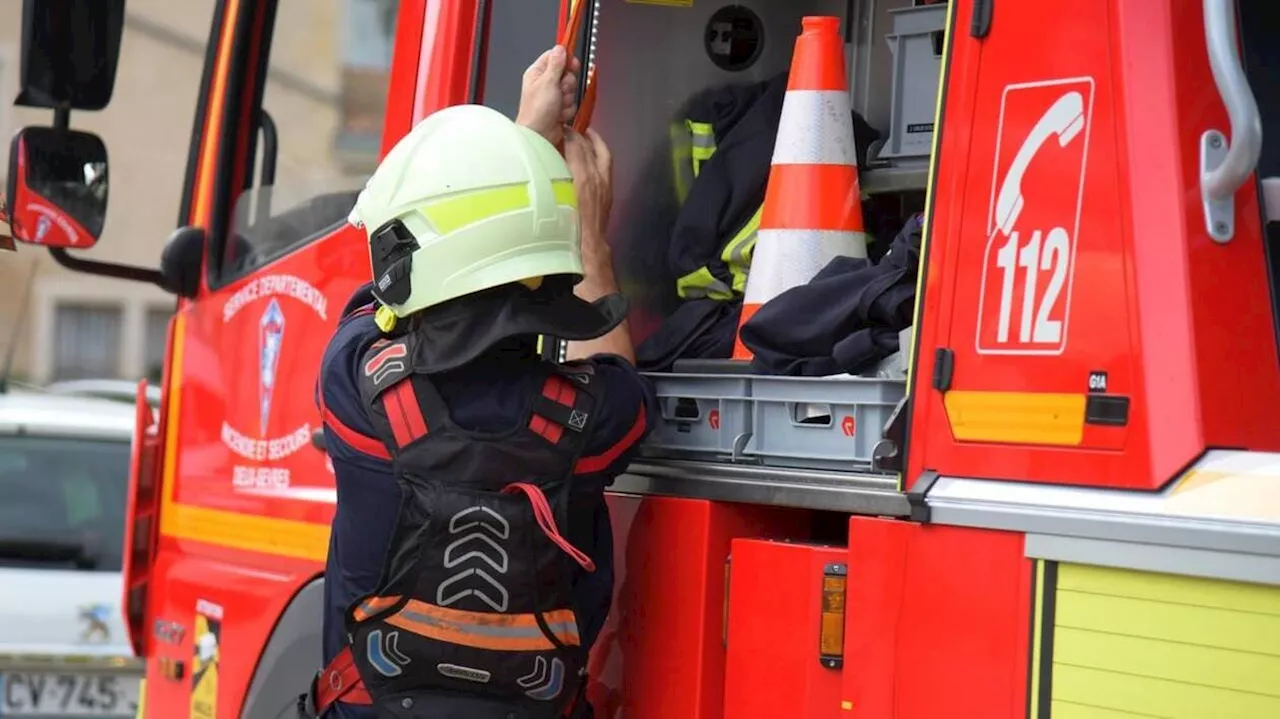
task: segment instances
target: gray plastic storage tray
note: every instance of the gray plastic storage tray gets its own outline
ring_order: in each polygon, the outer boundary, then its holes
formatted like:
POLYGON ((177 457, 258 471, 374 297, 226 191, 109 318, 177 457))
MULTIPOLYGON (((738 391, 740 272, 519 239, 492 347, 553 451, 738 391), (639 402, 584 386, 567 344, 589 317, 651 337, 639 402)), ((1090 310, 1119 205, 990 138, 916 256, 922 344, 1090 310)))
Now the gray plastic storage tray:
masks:
POLYGON ((884 425, 906 390, 902 380, 855 377, 786 377, 733 374, 648 373, 656 388, 661 414, 645 446, 646 455, 787 467, 870 472, 874 447, 882 438, 884 425))
POLYGON ((946 23, 947 4, 893 9, 893 32, 885 37, 893 53, 891 120, 888 137, 877 157, 885 159, 927 157, 931 151, 941 65, 941 35, 946 23))
POLYGON ((883 439, 884 425, 905 393, 905 382, 901 380, 855 377, 779 377, 755 376, 751 381, 752 436, 745 446, 742 455, 768 465, 839 470, 871 471, 874 447, 883 439))
POLYGON ((735 442, 740 448, 751 432, 749 405, 751 376, 745 375, 716 375, 673 373, 646 373, 655 386, 660 412, 660 416, 645 444, 646 454, 727 461, 734 455, 735 442))

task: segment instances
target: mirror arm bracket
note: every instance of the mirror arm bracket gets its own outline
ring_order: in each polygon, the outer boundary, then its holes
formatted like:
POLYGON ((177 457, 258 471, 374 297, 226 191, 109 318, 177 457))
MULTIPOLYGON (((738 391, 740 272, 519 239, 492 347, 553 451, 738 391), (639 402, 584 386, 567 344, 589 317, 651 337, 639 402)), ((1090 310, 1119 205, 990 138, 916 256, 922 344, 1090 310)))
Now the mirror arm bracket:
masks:
POLYGON ((126 280, 147 282, 164 288, 163 277, 158 270, 141 267, 83 259, 72 256, 65 248, 49 248, 49 253, 58 264, 72 271, 126 280))

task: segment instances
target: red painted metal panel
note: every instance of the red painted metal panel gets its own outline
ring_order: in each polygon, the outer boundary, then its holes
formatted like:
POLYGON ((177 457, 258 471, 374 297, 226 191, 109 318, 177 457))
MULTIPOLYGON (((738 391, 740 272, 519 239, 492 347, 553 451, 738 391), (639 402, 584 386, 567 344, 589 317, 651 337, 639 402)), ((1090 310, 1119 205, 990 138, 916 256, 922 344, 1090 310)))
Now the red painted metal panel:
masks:
POLYGON ((190 710, 192 683, 191 670, 197 600, 205 600, 222 608, 223 620, 218 649, 217 717, 238 717, 260 654, 275 624, 297 587, 314 576, 314 567, 303 561, 273 558, 226 550, 215 550, 212 556, 192 556, 170 552, 162 555, 155 568, 156 575, 164 578, 163 593, 153 593, 154 616, 181 626, 185 632, 179 641, 168 643, 152 640, 152 654, 148 659, 147 718, 188 717, 190 710), (156 669, 158 659, 180 660, 187 668, 180 680, 166 679, 156 669))
POLYGON ((418 87, 420 60, 424 48, 425 12, 429 0, 399 0, 399 9, 389 79, 389 87, 397 89, 388 94, 380 156, 384 156, 396 142, 406 134, 415 120, 414 105, 418 97, 409 89, 418 87))
POLYGON ((609 504, 614 525, 616 569, 614 607, 592 655, 590 697, 599 719, 622 717, 629 719, 722 719, 725 654, 722 638, 725 563, 733 538, 755 536, 776 537, 801 536, 808 531, 806 512, 687 499, 609 495, 609 504))
MULTIPOLYGON (((1186 280, 1173 276, 1152 257, 1147 278, 1155 285, 1177 283, 1190 295, 1189 314, 1194 331, 1196 397, 1206 446, 1280 450, 1280 424, 1275 421, 1275 408, 1280 405, 1280 381, 1257 186, 1252 176, 1235 195, 1236 234, 1230 243, 1221 246, 1207 237, 1199 196, 1199 140, 1202 133, 1213 127, 1230 136, 1230 124, 1212 78, 1203 31, 1203 3, 1186 0, 1171 3, 1150 0, 1119 4, 1116 15, 1117 34, 1125 43, 1120 59, 1128 82, 1124 135, 1133 145, 1130 149, 1133 193, 1143 192, 1148 164, 1168 155, 1168 149, 1144 144, 1148 117, 1172 96, 1172 111, 1164 114, 1174 128, 1179 196, 1185 200, 1171 209, 1188 230, 1180 240, 1188 259, 1186 280), (1161 23, 1153 27, 1150 16, 1159 9, 1161 23)), ((1152 242, 1140 246, 1151 256, 1162 244, 1157 235, 1147 235, 1135 212, 1135 224, 1152 242)), ((1159 454, 1175 451, 1176 437, 1154 437, 1159 454)), ((1142 316, 1166 312, 1152 296, 1142 316)), ((1177 346, 1152 348, 1147 361, 1157 352, 1183 349, 1177 346)), ((1154 375, 1149 381, 1153 388, 1163 386, 1162 378, 1154 375)), ((1159 336, 1154 328, 1144 333, 1154 342, 1159 336)))
POLYGON ((824 568, 830 564, 846 564, 848 550, 842 547, 819 546, 755 539, 734 539, 732 551, 723 716, 735 719, 771 719, 787 716, 809 719, 838 719, 841 715, 841 669, 828 668, 819 663, 819 644, 824 568))
POLYGON ((1031 597, 1031 563, 1023 555, 1023 534, 915 524, 895 520, 855 517, 850 519, 843 700, 856 719, 933 719, 940 716, 992 719, 1020 719, 1025 716, 1031 597))
POLYGON ((420 47, 397 47, 393 66, 405 63, 417 63, 417 83, 414 95, 413 123, 442 108, 467 102, 471 83, 473 52, 477 39, 479 0, 426 0, 425 21, 420 47))
MULTIPOLYGON (((1212 242, 1205 232, 1198 187, 1198 140, 1205 129, 1227 127, 1205 55, 1200 2, 1114 1, 1082 4, 1010 3, 984 40, 953 32, 931 227, 915 399, 910 477, 928 469, 955 475, 1138 488, 1159 487, 1210 445, 1273 449, 1280 445, 1280 427, 1265 417, 1280 400, 1280 388, 1256 193, 1251 182, 1237 195, 1237 236, 1228 246, 1212 242), (955 353, 950 391, 1086 395, 1096 373, 1105 373, 1106 392, 1130 398, 1127 426, 1084 425, 1079 445, 1056 446, 956 440, 941 393, 930 386, 939 347, 955 353)), ((955 16, 968 18, 972 0, 957 0, 955 16)))

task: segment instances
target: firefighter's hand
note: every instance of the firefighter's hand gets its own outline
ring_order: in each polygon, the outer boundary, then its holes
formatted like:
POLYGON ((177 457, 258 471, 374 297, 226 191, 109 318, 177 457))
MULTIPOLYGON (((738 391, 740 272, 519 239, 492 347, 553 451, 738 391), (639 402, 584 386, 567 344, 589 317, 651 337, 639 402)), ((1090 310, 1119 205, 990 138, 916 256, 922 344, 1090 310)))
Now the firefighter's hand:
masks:
POLYGON ((569 57, 563 47, 557 45, 541 55, 524 73, 517 122, 537 132, 553 144, 558 145, 563 138, 565 124, 571 121, 576 111, 575 99, 580 61, 575 57, 569 57))
POLYGON ((568 129, 565 134, 565 159, 572 176, 578 200, 584 254, 589 243, 596 242, 603 243, 608 223, 612 200, 612 159, 609 149, 599 134, 589 128, 584 136, 568 129))

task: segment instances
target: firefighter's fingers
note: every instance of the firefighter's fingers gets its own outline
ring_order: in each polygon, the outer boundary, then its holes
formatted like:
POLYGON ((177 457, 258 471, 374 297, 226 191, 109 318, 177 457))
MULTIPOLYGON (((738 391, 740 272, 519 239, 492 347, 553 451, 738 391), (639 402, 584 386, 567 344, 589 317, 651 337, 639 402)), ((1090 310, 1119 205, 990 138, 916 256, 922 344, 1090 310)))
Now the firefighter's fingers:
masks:
POLYGON ((558 78, 563 74, 566 64, 567 53, 563 47, 557 45, 544 52, 527 68, 524 74, 524 80, 528 82, 535 81, 543 77, 558 78))
POLYGON ((543 56, 547 57, 547 61, 545 70, 549 78, 559 78, 565 72, 568 61, 568 56, 564 47, 557 45, 546 52, 543 56))
POLYGON ((572 73, 568 73, 562 81, 560 89, 561 93, 561 122, 566 124, 571 122, 577 111, 576 92, 577 79, 572 73))
POLYGON ((567 98, 567 102, 572 102, 575 95, 578 83, 578 77, 575 71, 567 71, 562 77, 560 83, 560 92, 567 98))
POLYGON ((566 128, 564 144, 566 162, 576 181, 583 175, 585 170, 594 170, 595 162, 594 151, 589 141, 578 133, 566 128))
POLYGON ((551 51, 549 50, 543 53, 531 64, 526 69, 523 75, 525 82, 530 81, 540 76, 545 73, 551 51))
POLYGON ((580 195, 594 192, 596 187, 604 181, 600 174, 600 167, 594 148, 590 139, 566 127, 565 134, 565 159, 569 169, 580 195))
POLYGON ((603 178, 607 179, 611 178, 612 162, 611 152, 603 139, 594 129, 587 128, 586 133, 591 145, 595 163, 599 173, 603 178))

